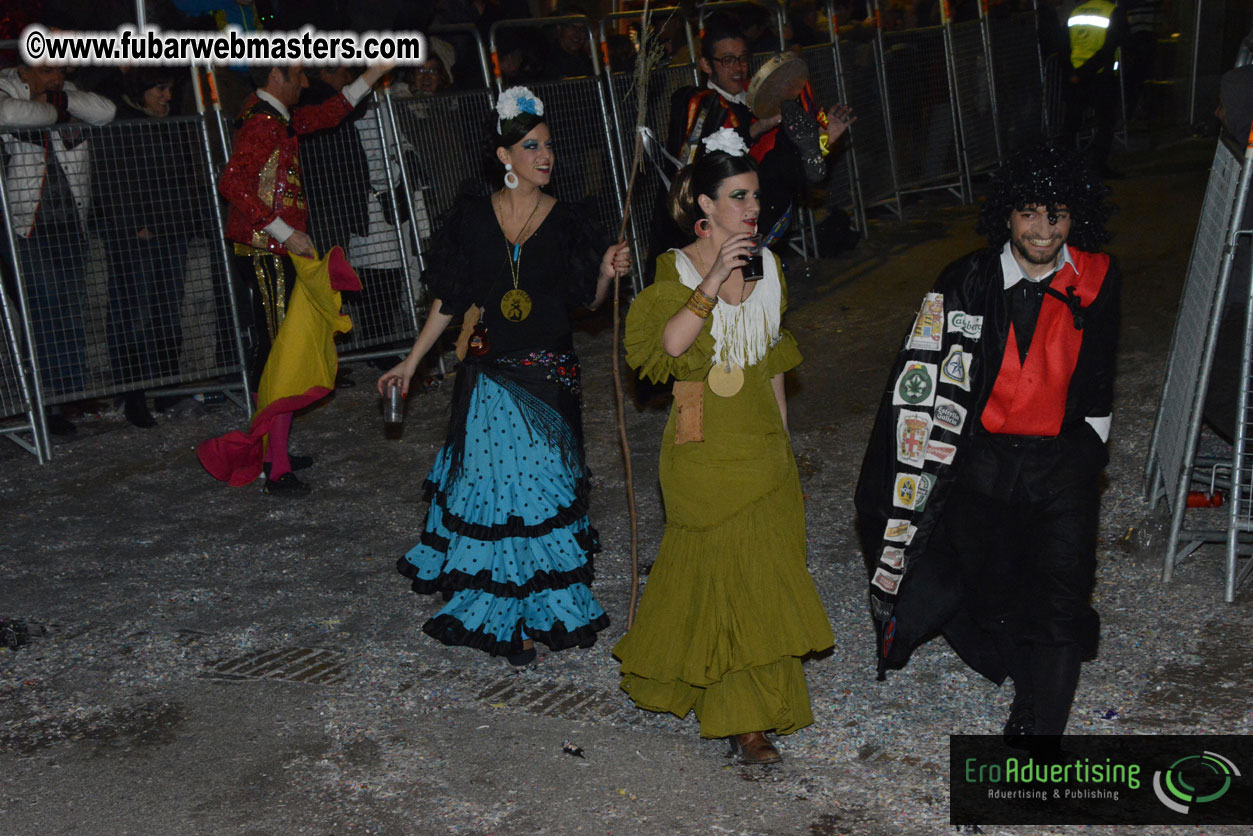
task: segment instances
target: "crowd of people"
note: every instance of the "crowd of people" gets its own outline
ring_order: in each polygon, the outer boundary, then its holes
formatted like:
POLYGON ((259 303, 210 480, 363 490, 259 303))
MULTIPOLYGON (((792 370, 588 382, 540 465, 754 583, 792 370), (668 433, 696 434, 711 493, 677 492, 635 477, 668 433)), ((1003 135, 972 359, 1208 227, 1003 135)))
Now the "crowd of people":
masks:
MULTIPOLYGON (((1110 424, 1120 285, 1116 262, 1103 252, 1106 192, 1090 163, 1072 151, 1040 146, 1014 157, 996 176, 978 225, 989 244, 946 267, 917 312, 882 399, 855 495, 882 675, 905 664, 916 646, 942 632, 974 670, 1016 690, 1004 738, 1047 758, 1065 758, 1060 743, 1084 658, 1097 643, 1100 621, 1091 606, 1100 479, 1110 424)), ((784 375, 802 361, 802 348, 782 325, 788 282, 776 246, 800 195, 817 181, 855 115, 841 104, 817 102, 806 83, 765 114, 748 90, 748 55, 777 36, 759 15, 708 21, 696 58, 705 82, 674 93, 667 149, 678 163, 648 255, 653 280, 627 312, 627 364, 656 384, 672 383, 673 404, 661 446, 660 476, 667 526, 634 626, 612 651, 622 664, 622 689, 643 709, 698 716, 701 736, 726 738, 745 764, 776 764, 782 757, 771 739, 813 723, 802 660, 831 647, 835 637, 807 568, 804 503, 789 437, 784 375)), ((609 619, 591 591, 596 551, 571 313, 605 303, 614 281, 632 268, 630 250, 582 210, 545 192, 562 160, 549 109, 529 88, 504 89, 481 136, 490 190, 462 195, 430 233, 424 280, 430 295, 427 317, 406 357, 377 378, 379 396, 410 395, 419 365, 451 325, 462 323, 448 434, 424 481, 428 511, 417 544, 397 564, 415 591, 445 598, 422 628, 437 640, 532 665, 539 643, 554 651, 593 646, 609 619)), ((237 486, 263 474, 265 493, 296 499, 311 490, 294 472, 312 463, 287 449, 293 413, 335 387, 335 335, 352 326, 340 312, 343 292, 371 293, 383 310, 403 305, 402 275, 366 244, 395 209, 397 175, 362 149, 407 141, 360 114, 369 92, 393 67, 303 69, 300 65, 246 67, 253 90, 239 103, 230 158, 220 177, 245 362, 257 403, 248 430, 201 444, 200 459, 211 475, 237 486), (357 186, 320 201, 315 184, 338 179, 357 186)), ((132 423, 152 424, 140 382, 178 375, 183 271, 190 239, 214 235, 212 211, 186 180, 202 177, 193 139, 166 130, 153 145, 146 131, 88 140, 87 129, 122 117, 158 131, 174 110, 175 78, 164 69, 117 72, 109 96, 80 90, 57 68, 22 66, 0 72, 0 129, 4 130, 10 210, 43 385, 54 395, 82 387, 84 239, 91 230, 103 240, 109 264, 109 360, 132 423)), ((457 44, 433 40, 430 61, 406 72, 410 95, 425 95, 466 81, 457 44)), ((554 29, 549 65, 569 74, 589 70, 581 25, 554 29)), ((481 1, 443 6, 443 14, 481 26, 523 10, 481 1)), ((792 33, 815 29, 812 4, 798 3, 792 33)), ((244 26, 263 22, 257 5, 236 4, 244 26)), ((911 26, 930 4, 909 4, 911 26)), ((212 9, 183 0, 183 12, 212 9)))

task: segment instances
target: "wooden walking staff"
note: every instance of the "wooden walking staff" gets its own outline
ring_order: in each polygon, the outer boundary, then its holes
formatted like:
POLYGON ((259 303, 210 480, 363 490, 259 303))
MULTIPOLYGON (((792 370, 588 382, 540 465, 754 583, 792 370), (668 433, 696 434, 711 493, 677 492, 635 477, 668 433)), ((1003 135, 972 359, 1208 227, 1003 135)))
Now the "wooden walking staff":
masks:
MULTIPOLYGON (((631 454, 625 426, 623 389, 620 368, 620 281, 616 270, 613 282, 613 334, 612 365, 619 437, 623 457, 631 534, 631 589, 627 617, 627 630, 633 626, 639 591, 638 534, 638 519, 632 472, 631 454)), ((639 46, 635 63, 632 86, 637 101, 633 151, 624 204, 624 213, 617 240, 625 241, 630 216, 633 191, 643 152, 643 143, 640 129, 645 124, 648 100, 647 93, 651 70, 658 56, 653 54, 650 30, 650 3, 645 0, 641 15, 639 46)))

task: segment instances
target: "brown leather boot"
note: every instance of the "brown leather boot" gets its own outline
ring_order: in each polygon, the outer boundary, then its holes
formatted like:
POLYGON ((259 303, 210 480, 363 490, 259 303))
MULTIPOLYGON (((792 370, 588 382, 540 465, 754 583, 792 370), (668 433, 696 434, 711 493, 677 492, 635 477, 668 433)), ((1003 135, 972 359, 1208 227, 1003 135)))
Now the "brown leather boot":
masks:
POLYGON ((779 752, 768 739, 763 731, 735 735, 729 738, 732 754, 738 754, 740 763, 748 765, 762 765, 780 763, 782 758, 779 752))

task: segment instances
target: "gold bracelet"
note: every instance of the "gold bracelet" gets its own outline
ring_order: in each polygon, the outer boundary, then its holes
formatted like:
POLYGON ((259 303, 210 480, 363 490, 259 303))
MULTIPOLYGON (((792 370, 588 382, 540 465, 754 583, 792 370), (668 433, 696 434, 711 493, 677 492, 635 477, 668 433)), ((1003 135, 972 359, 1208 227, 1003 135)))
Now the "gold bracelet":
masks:
POLYGON ((712 312, 717 302, 716 298, 708 296, 697 288, 692 293, 689 298, 688 303, 694 311, 703 311, 702 318, 712 312))
POLYGON ((698 290, 692 292, 685 304, 685 307, 701 319, 707 318, 712 312, 717 301, 706 296, 698 290))

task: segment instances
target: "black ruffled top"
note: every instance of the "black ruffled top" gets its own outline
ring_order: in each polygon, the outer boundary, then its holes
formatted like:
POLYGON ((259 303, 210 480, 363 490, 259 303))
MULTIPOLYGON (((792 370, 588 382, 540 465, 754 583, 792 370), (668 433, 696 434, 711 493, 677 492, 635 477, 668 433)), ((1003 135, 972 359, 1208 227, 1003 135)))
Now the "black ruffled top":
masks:
POLYGON ((441 300, 441 312, 460 317, 473 303, 483 308, 482 322, 487 326, 492 356, 519 350, 568 349, 571 345, 570 312, 593 301, 601 258, 610 241, 592 222, 595 212, 583 204, 558 202, 521 248, 518 289, 525 291, 533 302, 529 316, 518 322, 507 320, 501 311, 501 298, 514 287, 508 259, 512 248, 499 226, 489 196, 462 195, 446 216, 427 261, 425 280, 433 296, 441 300))

